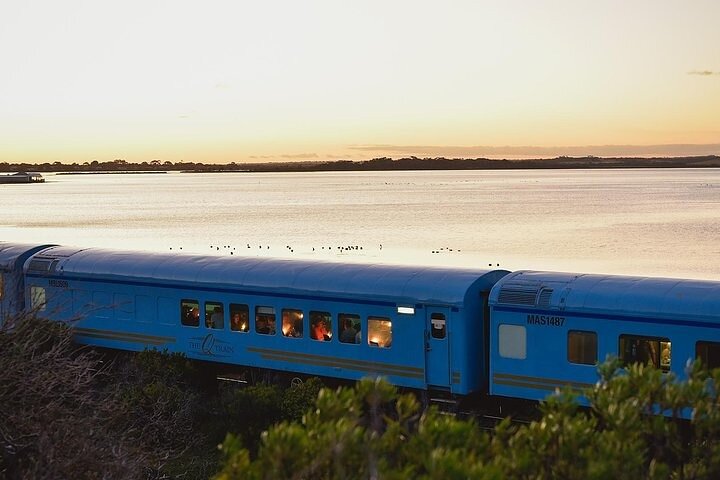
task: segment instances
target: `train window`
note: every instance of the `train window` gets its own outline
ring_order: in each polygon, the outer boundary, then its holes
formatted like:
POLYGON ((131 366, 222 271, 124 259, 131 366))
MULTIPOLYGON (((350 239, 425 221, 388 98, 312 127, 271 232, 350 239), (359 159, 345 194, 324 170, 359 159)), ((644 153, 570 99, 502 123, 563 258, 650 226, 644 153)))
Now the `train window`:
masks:
POLYGON ((360 316, 355 314, 342 313, 338 315, 338 320, 340 331, 340 336, 339 341, 343 343, 358 344, 361 342, 361 323, 360 316))
POLYGON ((230 304, 231 328, 232 331, 247 332, 249 331, 249 309, 247 305, 241 304, 230 304))
POLYGON ((446 319, 444 314, 440 313, 431 313, 431 326, 432 324, 431 333, 432 337, 438 339, 444 339, 446 336, 446 319))
POLYGON ((371 346, 375 346, 383 348, 390 348, 392 343, 392 323, 388 318, 380 317, 368 317, 368 344, 371 346))
POLYGON ((588 331, 568 331, 568 346, 567 357, 569 362, 574 364, 595 365, 597 362, 597 333, 588 331))
POLYGON ((282 330, 283 336, 293 338, 303 338, 303 321, 304 315, 301 310, 291 309, 282 309, 282 330))
POLYGON ((219 302, 205 302, 205 324, 207 328, 216 329, 224 329, 224 311, 223 304, 219 302))
POLYGON ((526 328, 523 326, 507 324, 501 324, 498 328, 498 339, 499 355, 504 358, 525 359, 527 355, 526 328))
POLYGON ((720 368, 720 343, 701 341, 696 343, 696 357, 701 360, 704 367, 711 369, 720 368))
POLYGON ((330 313, 328 312, 310 311, 310 336, 313 340, 322 341, 330 341, 332 337, 332 318, 330 313))
POLYGON ((199 326, 199 319, 200 315, 199 310, 199 302, 196 300, 183 299, 181 302, 181 324, 186 326, 197 327, 199 326))
POLYGON ((31 306, 34 311, 44 311, 46 308, 46 291, 44 287, 36 286, 31 286, 30 288, 31 306))
POLYGON ((268 335, 275 335, 276 331, 276 326, 275 311, 274 307, 259 306, 256 307, 255 328, 257 333, 268 335))
POLYGON ((656 368, 660 368, 664 372, 669 372, 671 363, 671 343, 668 338, 654 337, 647 337, 628 335, 621 335, 619 341, 619 347, 620 357, 624 364, 641 363, 650 365, 656 368))

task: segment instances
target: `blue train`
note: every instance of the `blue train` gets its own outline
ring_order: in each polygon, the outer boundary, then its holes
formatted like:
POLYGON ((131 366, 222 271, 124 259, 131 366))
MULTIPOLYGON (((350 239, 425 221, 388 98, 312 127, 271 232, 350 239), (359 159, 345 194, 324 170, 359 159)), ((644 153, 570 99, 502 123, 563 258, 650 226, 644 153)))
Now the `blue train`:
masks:
POLYGON ((644 362, 682 376, 687 361, 698 357, 711 367, 720 367, 720 282, 545 272, 327 263, 270 259, 131 252, 44 245, 0 244, 0 321, 27 309, 60 321, 73 321, 77 342, 119 350, 166 349, 243 373, 267 373, 354 380, 367 376, 383 376, 396 385, 456 398, 471 396, 540 400, 559 387, 584 388, 597 381, 596 365, 608 355, 618 355, 625 363, 644 362))

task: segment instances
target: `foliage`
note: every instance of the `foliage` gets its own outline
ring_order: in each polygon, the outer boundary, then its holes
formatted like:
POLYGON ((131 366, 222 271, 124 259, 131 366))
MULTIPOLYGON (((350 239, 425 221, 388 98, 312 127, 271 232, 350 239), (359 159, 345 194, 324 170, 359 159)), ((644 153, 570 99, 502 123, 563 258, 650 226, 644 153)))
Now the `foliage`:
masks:
POLYGON ((6 320, 0 330, 0 404, 4 413, 0 416, 0 477, 9 479, 98 478, 140 478, 145 467, 153 461, 152 455, 138 448, 132 436, 113 427, 121 415, 122 409, 114 396, 100 388, 107 373, 98 355, 73 344, 70 330, 62 324, 47 321, 31 316, 6 320))
POLYGON ((718 410, 720 371, 705 372, 698 363, 688 366, 688 379, 684 382, 645 365, 634 365, 622 370, 617 361, 610 361, 599 368, 600 379, 595 386, 582 394, 587 407, 580 407, 577 395, 568 391, 558 392, 540 406, 541 418, 528 424, 515 424, 506 418, 492 434, 481 430, 475 422, 441 414, 433 408, 423 411, 413 395, 402 395, 382 381, 363 380, 353 389, 321 390, 315 409, 307 412, 300 422, 281 422, 265 432, 256 458, 244 447, 240 437, 228 435, 222 447, 225 458, 218 480, 288 478, 297 479, 394 478, 565 479, 705 479, 720 478, 720 414, 718 410))
POLYGON ((180 355, 150 351, 109 358, 72 342, 71 330, 61 324, 29 316, 7 321, 0 331, 0 479, 98 478, 207 478, 219 470, 218 479, 451 478, 512 479, 705 479, 720 478, 720 371, 706 372, 698 362, 687 367, 687 380, 679 381, 673 376, 641 364, 622 368, 616 360, 599 366, 599 382, 580 397, 569 391, 557 392, 540 405, 540 419, 523 425, 505 419, 492 433, 482 430, 473 419, 462 420, 430 408, 425 410, 413 394, 402 394, 382 380, 362 380, 354 388, 324 389, 317 378, 288 389, 268 385, 240 386, 231 383, 208 389, 213 373, 180 355), (216 447, 224 439, 221 452, 216 447))
POLYGON ((128 355, 123 361, 115 360, 112 375, 112 384, 108 388, 115 388, 121 407, 125 412, 122 428, 133 431, 153 447, 181 450, 185 447, 192 446, 196 438, 194 434, 196 419, 202 407, 200 389, 197 383, 197 368, 186 358, 179 354, 171 354, 154 351, 145 351, 140 353, 128 355))
POLYGON ((277 421, 300 419, 303 412, 313 405, 322 384, 316 378, 290 389, 264 385, 238 387, 233 384, 216 385, 213 366, 190 361, 182 355, 155 351, 124 353, 98 351, 72 343, 72 329, 66 325, 29 315, 6 321, 0 331, 0 404, 4 407, 0 419, 0 478, 18 479, 91 478, 160 478, 205 479, 217 472, 221 454, 217 447, 229 431, 239 435, 254 453, 261 434, 277 421))
POLYGON ((19 318, 7 319, 0 330, 0 403, 4 411, 0 418, 0 478, 16 479, 173 478, 207 478, 216 471, 219 454, 216 445, 223 437, 209 438, 202 429, 207 398, 202 382, 207 375, 181 355, 152 351, 114 357, 72 342, 72 329, 64 324, 26 315, 19 318))

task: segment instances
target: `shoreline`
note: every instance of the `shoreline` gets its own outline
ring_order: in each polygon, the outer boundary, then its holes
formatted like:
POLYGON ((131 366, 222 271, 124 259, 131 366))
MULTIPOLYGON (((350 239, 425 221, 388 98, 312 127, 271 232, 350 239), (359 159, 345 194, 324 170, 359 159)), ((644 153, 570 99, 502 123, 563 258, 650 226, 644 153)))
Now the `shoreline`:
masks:
POLYGON ((409 157, 396 159, 385 157, 361 161, 342 160, 303 162, 281 162, 210 164, 187 162, 130 163, 123 160, 104 162, 62 164, 58 162, 38 164, 12 163, 0 162, 0 172, 21 172, 28 171, 44 173, 69 174, 151 174, 173 172, 191 173, 207 172, 212 173, 229 172, 242 173, 265 172, 378 171, 399 171, 456 170, 517 170, 528 169, 565 170, 569 169, 668 168, 720 168, 720 156, 716 155, 707 156, 642 158, 636 157, 559 157, 547 159, 496 160, 484 158, 425 158, 409 157))

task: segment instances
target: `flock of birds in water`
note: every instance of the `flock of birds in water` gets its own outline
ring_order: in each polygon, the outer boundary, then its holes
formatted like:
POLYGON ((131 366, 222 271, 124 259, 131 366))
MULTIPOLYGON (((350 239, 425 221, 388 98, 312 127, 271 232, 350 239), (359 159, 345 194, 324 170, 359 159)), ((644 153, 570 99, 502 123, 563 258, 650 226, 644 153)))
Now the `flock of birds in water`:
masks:
MULTIPOLYGON (((248 249, 252 252, 261 252, 270 250, 271 246, 258 244, 256 249, 256 245, 252 245, 248 242, 245 249, 229 245, 210 245, 210 249, 216 253, 220 252, 225 253, 229 253, 229 255, 241 254, 243 250, 247 251, 248 249)), ((307 253, 322 252, 342 254, 348 252, 356 252, 365 251, 364 246, 354 245, 348 245, 335 247, 329 246, 312 247, 312 251, 307 253)), ((448 247, 442 247, 431 251, 432 254, 437 254, 460 253, 461 250, 448 247)), ((284 250, 288 253, 295 253, 295 248, 290 245, 286 245, 284 250)), ((382 251, 384 245, 378 244, 378 250, 382 251)), ((179 247, 175 250, 183 250, 183 247, 179 247)), ((492 267, 492 262, 487 266, 492 267)), ((170 247, 170 251, 173 251, 173 247, 170 247)), ((500 267, 499 263, 494 266, 500 267)))

